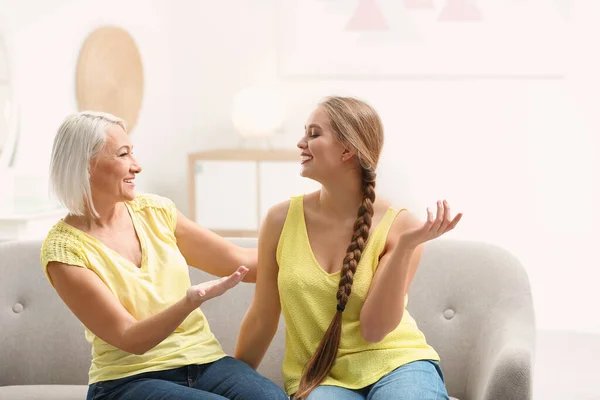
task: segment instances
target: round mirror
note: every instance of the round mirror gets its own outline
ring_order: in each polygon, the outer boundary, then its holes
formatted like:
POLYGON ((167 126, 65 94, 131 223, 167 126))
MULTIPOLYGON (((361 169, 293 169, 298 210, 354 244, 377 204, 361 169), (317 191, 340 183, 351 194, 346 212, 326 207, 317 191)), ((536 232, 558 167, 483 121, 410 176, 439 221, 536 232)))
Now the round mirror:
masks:
POLYGON ((11 91, 10 80, 7 51, 4 42, 3 38, 0 34, 0 170, 11 165, 16 143, 15 118, 15 107, 11 100, 11 91))

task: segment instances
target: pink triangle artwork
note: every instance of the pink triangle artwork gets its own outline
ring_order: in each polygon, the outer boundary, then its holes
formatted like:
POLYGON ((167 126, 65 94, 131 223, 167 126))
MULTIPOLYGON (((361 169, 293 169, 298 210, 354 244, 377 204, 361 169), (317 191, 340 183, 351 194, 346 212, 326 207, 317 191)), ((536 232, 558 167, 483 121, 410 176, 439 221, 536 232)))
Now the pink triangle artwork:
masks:
POLYGON ((441 13, 438 19, 440 21, 479 21, 483 19, 480 11, 474 1, 464 0, 447 0, 446 4, 441 13))
POLYGON ((411 9, 433 9, 434 7, 433 0, 404 0, 404 4, 406 8, 411 9))
POLYGON ((360 0, 357 8, 346 26, 345 30, 354 31, 380 31, 388 29, 388 25, 382 13, 378 7, 375 0, 360 0))

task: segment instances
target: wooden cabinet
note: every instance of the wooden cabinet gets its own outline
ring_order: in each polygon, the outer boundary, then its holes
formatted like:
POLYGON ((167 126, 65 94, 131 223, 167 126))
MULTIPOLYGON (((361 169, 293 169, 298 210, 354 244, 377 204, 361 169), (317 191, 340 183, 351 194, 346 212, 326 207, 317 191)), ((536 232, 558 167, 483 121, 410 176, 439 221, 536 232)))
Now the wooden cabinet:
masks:
POLYGON ((300 152, 296 150, 220 150, 189 154, 189 201, 191 218, 199 224, 223 236, 232 237, 256 237, 262 220, 271 206, 288 199, 292 196, 310 192, 318 189, 320 185, 316 182, 300 176, 300 152))

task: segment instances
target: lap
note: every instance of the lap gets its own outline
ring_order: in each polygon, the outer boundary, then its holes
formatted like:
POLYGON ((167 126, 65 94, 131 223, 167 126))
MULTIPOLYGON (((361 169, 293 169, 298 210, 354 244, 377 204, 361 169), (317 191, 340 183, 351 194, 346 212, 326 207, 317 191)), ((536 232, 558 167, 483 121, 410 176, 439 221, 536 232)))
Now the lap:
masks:
POLYGON ((306 400, 379 400, 402 399, 437 400, 449 400, 448 394, 444 382, 443 374, 437 361, 424 360, 409 363, 399 367, 381 378, 376 383, 361 389, 355 390, 334 386, 322 385, 312 391, 306 400))
POLYGON ((125 384, 112 386, 113 385, 103 383, 91 385, 88 394, 88 400, 168 400, 225 400, 226 398, 219 395, 166 380, 149 378, 141 378, 139 379, 131 380, 125 384))
POLYGON ((441 369, 436 361, 417 361, 401 366, 380 379, 379 381, 372 385, 367 396, 367 400, 384 400, 400 398, 426 400, 447 400, 449 399, 445 386, 441 369))
POLYGON ((316 389, 311 392, 307 398, 307 400, 365 400, 365 397, 357 391, 335 386, 322 385, 317 387, 316 389))
POLYGON ((252 400, 257 399, 288 400, 287 396, 281 388, 271 381, 258 373, 247 364, 231 357, 225 357, 214 362, 201 365, 191 365, 169 370, 150 372, 110 381, 99 382, 89 386, 87 400, 112 400, 116 399, 131 400, 160 400, 164 399, 219 400, 227 399, 234 400, 252 400))
POLYGON ((225 357, 210 364, 200 375, 194 385, 195 388, 218 394, 232 400, 249 400, 260 399, 287 400, 288 398, 284 391, 272 381, 261 375, 247 364, 241 361, 231 357, 225 357))

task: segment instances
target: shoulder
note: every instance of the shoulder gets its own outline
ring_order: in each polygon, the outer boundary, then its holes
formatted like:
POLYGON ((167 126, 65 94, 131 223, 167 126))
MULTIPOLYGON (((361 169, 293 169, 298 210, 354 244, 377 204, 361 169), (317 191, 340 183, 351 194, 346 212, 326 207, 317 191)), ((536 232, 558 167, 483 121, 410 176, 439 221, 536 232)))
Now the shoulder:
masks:
POLYGON ((293 203, 300 201, 298 197, 293 197, 290 199, 276 204, 269 209, 261 225, 258 242, 259 254, 271 254, 275 256, 277 261, 279 257, 280 244, 288 216, 293 203))
POLYGON ((85 252, 81 244, 81 238, 79 233, 73 228, 61 220, 50 230, 43 243, 41 248, 40 257, 41 265, 45 270, 49 262, 57 262, 84 267, 86 267, 85 262, 85 252))
POLYGON ((53 226, 47 235, 42 245, 42 251, 48 250, 57 247, 62 247, 70 249, 74 249, 80 248, 80 236, 77 232, 76 228, 72 227, 62 220, 53 226))
POLYGON ((153 220, 159 225, 166 225, 173 232, 175 231, 177 224, 177 208, 173 201, 169 198, 153 194, 138 194, 133 201, 127 202, 133 211, 142 215, 142 218, 153 220))
POLYGON ((174 202, 168 198, 154 194, 147 194, 145 193, 136 195, 135 199, 128 203, 134 210, 139 211, 143 210, 146 208, 158 208, 165 209, 169 210, 175 208, 174 202))
POLYGON ((270 231, 281 231, 285 222, 291 204, 294 198, 293 198, 274 205, 275 206, 270 207, 264 219, 261 230, 266 229, 270 231))
POLYGON ((307 194, 293 196, 287 200, 274 205, 268 211, 264 221, 263 225, 267 225, 272 226, 281 230, 287 219, 287 218, 291 211, 297 214, 302 209, 310 209, 313 205, 315 199, 319 192, 317 191, 307 194))
POLYGON ((287 200, 276 204, 269 209, 261 225, 260 236, 264 239, 266 239, 275 243, 278 243, 286 225, 297 221, 299 215, 306 202, 309 203, 313 193, 304 195, 294 196, 287 200))

